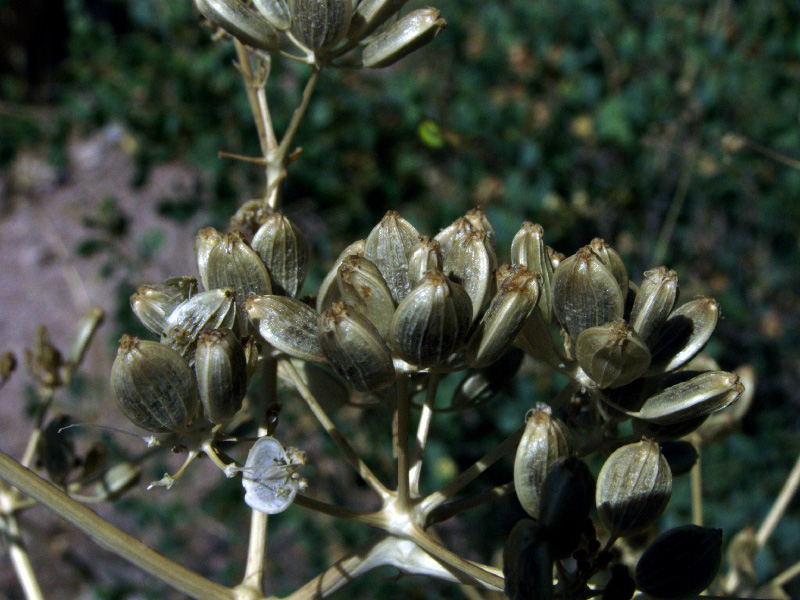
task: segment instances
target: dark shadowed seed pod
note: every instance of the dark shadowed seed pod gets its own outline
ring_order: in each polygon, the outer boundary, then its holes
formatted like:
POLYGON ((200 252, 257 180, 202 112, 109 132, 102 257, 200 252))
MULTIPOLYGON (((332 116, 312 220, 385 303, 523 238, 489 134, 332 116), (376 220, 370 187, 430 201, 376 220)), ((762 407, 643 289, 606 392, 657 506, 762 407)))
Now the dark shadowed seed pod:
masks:
POLYGON ((326 362, 318 337, 318 315, 315 310, 298 300, 284 296, 265 295, 249 297, 246 306, 246 313, 261 337, 276 349, 294 357, 317 362, 326 362))
POLYGON ((473 226, 465 217, 460 217, 451 224, 440 231, 433 239, 439 243, 443 258, 447 257, 454 243, 474 230, 473 226))
POLYGON ((433 8, 427 7, 410 12, 374 38, 367 44, 362 52, 362 63, 364 67, 377 68, 385 67, 393 64, 415 50, 432 41, 447 24, 445 20, 440 17, 440 11, 433 8))
POLYGON ((276 51, 279 46, 279 37, 277 31, 269 21, 251 7, 239 0, 194 0, 198 10, 208 20, 245 44, 267 51, 276 51))
POLYGON ((71 430, 62 431, 62 429, 69 426, 73 420, 67 415, 60 415, 50 420, 41 433, 38 446, 38 456, 41 464, 47 472, 51 480, 62 486, 76 464, 75 448, 71 430))
POLYGON ((291 31, 295 38, 308 49, 317 52, 326 50, 334 46, 343 39, 349 28, 353 7, 353 0, 289 0, 292 15, 291 26, 291 31))
POLYGON ((130 300, 133 311, 145 327, 158 335, 162 333, 168 317, 177 306, 197 293, 197 280, 193 277, 174 277, 166 280, 161 284, 154 286, 140 286, 130 300))
POLYGON ((276 30, 283 31, 289 29, 291 22, 291 14, 287 0, 253 0, 253 4, 256 9, 276 30))
POLYGON ((531 273, 526 267, 519 265, 512 267, 506 265, 498 270, 498 290, 476 329, 472 333, 466 346, 466 361, 468 365, 475 367, 487 366, 499 359, 523 327, 533 311, 540 296, 539 277, 531 273))
POLYGON ((218 424, 228 422, 240 408, 247 389, 247 361, 244 349, 240 342, 230 329, 217 329, 202 332, 199 337, 195 358, 195 371, 198 389, 205 416, 210 422, 218 424))
POLYGON ((390 291, 378 268, 370 261, 362 257, 353 256, 345 259, 339 267, 337 282, 342 300, 349 306, 360 312, 370 320, 376 327, 385 341, 389 339, 392 316, 396 307, 390 291))
POLYGON ((623 318, 624 297, 615 277, 594 252, 587 246, 578 251, 578 253, 560 262, 553 275, 553 290, 554 314, 575 341, 583 330, 623 318))
POLYGON ((561 421, 552 417, 550 407, 541 403, 526 413, 526 423, 524 432, 517 449, 514 465, 514 483, 517 496, 524 510, 535 519, 539 517, 543 482, 550 467, 555 461, 567 455, 569 451, 568 431, 561 421))
POLYGON ((672 474, 666 459, 661 454, 657 443, 649 439, 641 442, 627 445, 618 449, 607 458, 601 470, 597 481, 596 502, 598 513, 611 535, 617 537, 626 537, 644 531, 663 513, 670 499, 672 486, 672 474))
POLYGON ((452 396, 449 408, 453 410, 464 410, 481 406, 495 398, 512 380, 519 370, 525 354, 519 349, 511 347, 496 361, 490 366, 477 369, 470 369, 458 385, 452 396))
POLYGON ((604 588, 601 600, 631 600, 636 590, 635 582, 628 569, 625 565, 619 564, 615 564, 610 568, 611 576, 604 588))
POLYGON ((539 525, 533 519, 522 519, 516 523, 505 542, 503 556, 503 572, 505 583, 504 591, 509 600, 548 600, 552 597, 553 579, 553 561, 548 544, 539 525))
POLYGON ((477 317, 492 294, 494 285, 494 273, 497 267, 495 253, 488 241, 486 232, 481 231, 473 231, 465 236, 457 238, 444 260, 444 273, 452 280, 462 286, 469 296, 472 302, 472 321, 477 317))
POLYGON ((631 326, 647 344, 658 333, 672 311, 677 300, 679 290, 677 273, 664 267, 644 272, 644 279, 636 294, 630 314, 629 322, 631 326))
POLYGON ((208 259, 211 251, 222 239, 222 234, 213 228, 206 228, 199 231, 195 239, 195 252, 198 271, 202 285, 205 290, 213 289, 209 284, 207 273, 208 259))
POLYGON ((410 249, 408 256, 409 268, 409 282, 412 289, 421 281, 427 271, 431 269, 435 269, 442 270, 443 264, 443 257, 439 243, 427 236, 421 236, 418 243, 410 249))
POLYGON ((711 584, 720 568, 722 555, 722 530, 693 525, 685 525, 667 531, 654 540, 642 555, 636 566, 635 577, 638 589, 651 598, 667 600, 685 598, 699 594, 711 584))
POLYGON ((549 543, 554 558, 559 559, 566 558, 577 549, 591 509, 594 503, 595 483, 587 464, 572 455, 556 460, 550 467, 542 487, 539 522, 542 526, 549 543))
POLYGON ((389 211, 370 233, 365 242, 363 256, 375 264, 383 276, 390 290, 395 301, 399 303, 407 296, 411 289, 408 271, 408 255, 411 249, 419 241, 419 235, 416 229, 395 211, 389 211))
POLYGON ((341 377, 358 391, 376 391, 387 387, 395 382, 395 371, 391 352, 372 323, 358 312, 348 308, 343 302, 335 302, 331 308, 320 316, 319 325, 319 338, 322 349, 330 364, 341 377))
POLYGON ((320 285, 317 296, 316 308, 318 313, 321 313, 328 309, 334 302, 341 300, 341 296, 337 282, 338 268, 347 257, 352 256, 363 256, 365 240, 358 240, 345 248, 338 257, 333 267, 327 274, 320 285))
POLYGON ((301 289, 308 270, 309 245, 302 231, 290 220, 280 212, 276 211, 270 214, 254 236, 251 244, 252 248, 261 259, 267 268, 274 294, 296 297, 301 289))
MULTIPOLYGON (((298 359, 291 359, 291 363, 302 381, 314 397, 318 399, 320 406, 327 411, 340 409, 350 403, 352 393, 344 384, 341 378, 325 367, 315 363, 298 359)), ((278 366, 278 375, 286 386, 296 390, 296 385, 281 361, 278 366)))
POLYGON ((131 422, 145 430, 161 433, 184 431, 197 412, 199 399, 194 375, 187 361, 169 347, 156 342, 144 341, 124 334, 120 341, 119 349, 111 371, 111 387, 113 395, 120 409, 131 422))
POLYGON ((652 359, 647 375, 667 372, 680 368, 700 352, 712 335, 720 315, 720 305, 712 298, 700 298, 684 304, 670 314, 668 319, 650 344, 652 359))
POLYGON ((161 338, 161 342, 168 345, 189 361, 193 361, 197 338, 201 331, 210 329, 227 328, 238 331, 238 321, 233 289, 228 288, 215 289, 197 294, 179 305, 169 316, 161 338))
POLYGON ((701 416, 671 424, 658 424, 634 418, 631 420, 633 427, 633 433, 638 437, 645 437, 660 442, 679 439, 684 437, 698 429, 707 419, 709 415, 701 415, 701 416))
POLYGON ((364 39, 400 9, 408 0, 360 0, 354 10, 349 29, 347 33, 347 38, 354 42, 364 39))
POLYGON ((619 320, 583 330, 577 338, 575 346, 575 356, 583 371, 602 388, 612 388, 626 385, 641 376, 650 364, 650 352, 645 344, 634 330, 628 326, 624 320, 619 320))
POLYGON ((425 367, 441 363, 460 347, 466 335, 472 316, 472 306, 469 297, 462 287, 446 278, 442 272, 437 270, 429 270, 423 280, 398 306, 392 319, 391 332, 392 346, 403 360, 414 365, 425 367))
POLYGON ((549 322, 552 316, 552 281, 554 268, 548 254, 543 238, 544 233, 541 225, 525 222, 512 241, 511 248, 511 260, 514 265, 519 264, 524 265, 531 272, 540 276, 541 293, 538 306, 546 322, 549 322))
POLYGON ((272 293, 272 288, 268 272, 265 265, 259 257, 246 243, 241 233, 235 232, 224 235, 219 243, 210 251, 206 268, 208 283, 211 289, 231 287, 235 293, 237 306, 244 307, 246 299, 252 295, 263 295, 272 293))
POLYGON ((550 326, 546 321, 537 304, 537 306, 525 323, 515 339, 516 344, 522 348, 525 352, 541 362, 555 366, 563 364, 566 360, 563 350, 563 344, 555 341, 550 326))
POLYGON ((684 440, 671 440, 660 443, 660 448, 662 455, 667 461, 670 467, 673 477, 688 473, 696 463, 699 457, 697 450, 692 443, 684 440))
POLYGON ((592 250, 600 259, 603 264, 611 271, 618 283, 621 290, 626 291, 628 288, 629 277, 625 266, 620 256, 613 248, 600 238, 595 238, 591 241, 589 246, 592 250))

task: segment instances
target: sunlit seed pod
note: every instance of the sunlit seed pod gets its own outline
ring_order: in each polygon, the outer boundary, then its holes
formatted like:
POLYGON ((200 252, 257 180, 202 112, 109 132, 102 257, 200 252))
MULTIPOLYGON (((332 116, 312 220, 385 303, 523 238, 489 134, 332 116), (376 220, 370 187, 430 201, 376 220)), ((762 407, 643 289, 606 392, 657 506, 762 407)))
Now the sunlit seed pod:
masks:
POLYGON ((615 564, 610 567, 611 576, 605 586, 600 600, 631 600, 636 590, 635 582, 628 569, 624 564, 615 564))
POLYGON ((227 328, 238 331, 238 322, 234 291, 229 288, 211 290, 197 294, 182 303, 169 315, 160 341, 178 352, 189 361, 193 362, 197 338, 201 331, 210 329, 227 328))
POLYGON ((365 242, 363 256, 375 264, 383 276, 390 290, 395 301, 399 303, 407 296, 410 291, 408 255, 411 249, 419 241, 419 235, 416 229, 395 211, 388 211, 379 224, 372 229, 365 242))
POLYGON ((585 373, 601 388, 613 388, 625 385, 640 377, 647 369, 651 359, 649 350, 637 333, 622 320, 618 320, 583 330, 578 337, 575 344, 575 354, 577 361, 585 373))
POLYGON ((93 487, 95 497, 110 500, 116 499, 132 488, 139 482, 141 475, 141 466, 128 462, 123 462, 114 465, 105 471, 98 482, 93 487))
POLYGON ((635 577, 637 588, 651 598, 663 600, 674 600, 696 596, 712 583, 720 568, 722 556, 722 533, 720 529, 707 528, 694 525, 685 525, 667 531, 654 540, 641 556, 636 566, 635 577))
POLYGON ((658 519, 665 510, 671 496, 672 484, 672 473, 666 458, 662 455, 656 442, 647 439, 638 443, 626 445, 618 449, 607 458, 599 474, 597 482, 596 499, 598 514, 612 536, 625 537, 644 531, 658 519))
POLYGON ((206 273, 210 288, 233 288, 236 298, 237 307, 244 307, 246 299, 252 295, 264 295, 272 293, 271 281, 266 267, 261 259, 246 243, 241 233, 235 232, 224 235, 222 239, 209 253, 206 273))
POLYGON ((663 442, 659 446, 663 457, 667 460, 673 477, 688 473, 694 466, 697 462, 699 455, 697 450, 693 444, 684 440, 671 440, 663 442))
POLYGON ((297 226, 280 212, 276 211, 270 214, 255 234, 251 243, 251 247, 267 267, 274 294, 296 297, 301 289, 307 273, 310 248, 305 236, 297 226))
POLYGON ((549 322, 552 316, 552 281, 554 268, 547 252, 543 237, 544 233, 541 225, 524 222, 521 229, 512 240, 511 249, 511 258, 512 264, 520 264, 526 266, 530 272, 540 275, 541 281, 541 292, 538 304, 545 321, 549 322))
POLYGON ((131 307, 138 318, 149 330, 158 335, 162 333, 168 317, 177 306, 197 293, 197 280, 193 277, 173 277, 156 286, 140 286, 135 294, 131 295, 131 307))
POLYGON ((237 209, 233 216, 229 219, 227 231, 236 231, 240 233, 248 243, 270 215, 274 212, 265 199, 260 198, 246 201, 237 209))
POLYGON ((570 451, 567 427, 558 419, 552 417, 550 407, 541 403, 527 413, 525 429, 517 449, 514 465, 514 483, 517 496, 524 510, 532 517, 539 518, 543 483, 550 467, 555 461, 567 455, 570 451))
POLYGON ((749 364, 738 367, 735 371, 744 388, 742 393, 735 403, 726 408, 711 415, 697 431, 701 444, 706 445, 720 441, 737 430, 752 404, 756 387, 755 369, 749 364))
POLYGON ((560 262, 553 275, 553 291, 554 313, 556 317, 575 341, 583 330, 623 318, 624 297, 616 279, 609 269, 602 263, 597 255, 587 246, 560 262))
POLYGON ((472 305, 469 297, 463 288, 446 277, 440 270, 429 270, 424 278, 400 304, 395 311, 391 325, 391 345, 401 358, 411 364, 423 367, 433 366, 444 361, 461 346, 467 333, 472 316, 472 305))
POLYGON ((321 313, 328 309, 334 302, 341 300, 338 283, 337 284, 338 269, 344 259, 350 256, 363 256, 365 240, 358 240, 345 248, 338 257, 333 267, 327 274, 320 285, 317 296, 316 308, 318 313, 321 313))
POLYGON ((560 252, 555 251, 551 246, 547 246, 546 250, 552 266, 554 270, 560 265, 560 263, 566 259, 566 255, 560 252))
POLYGON ((447 257, 454 243, 474 230, 473 226, 465 217, 460 217, 451 224, 440 231, 433 239, 439 243, 443 258, 447 257))
POLYGON ((346 306, 344 302, 335 302, 331 308, 320 316, 319 325, 319 337, 323 352, 336 373, 358 391, 364 392, 381 390, 394 383, 396 376, 391 352, 377 330, 367 318, 346 306))
POLYGON ((189 363, 176 352, 167 346, 156 342, 144 341, 124 334, 120 341, 119 349, 111 370, 111 391, 120 409, 131 422, 143 429, 157 433, 178 432, 185 430, 198 411, 199 400, 195 378, 189 363))
POLYGON ((679 289, 677 274, 664 266, 644 272, 644 279, 636 294, 630 313, 629 323, 645 342, 649 343, 664 324, 673 309, 678 297, 679 289))
POLYGON ((257 48, 268 51, 274 51, 278 49, 280 40, 276 29, 270 22, 250 6, 239 0, 195 0, 198 11, 208 20, 245 44, 257 48))
POLYGON ((487 218, 483 209, 479 207, 468 210, 464 217, 472 226, 474 230, 483 231, 487 234, 487 239, 492 246, 496 246, 496 235, 492 225, 488 218, 487 218))
POLYGON ((516 523, 505 542, 503 556, 504 591, 509 600, 548 600, 552 597, 553 581, 553 562, 548 543, 542 533, 541 527, 532 519, 522 519, 516 523))
POLYGON ((488 242, 486 233, 481 231, 473 231, 465 236, 457 239, 451 248, 444 261, 444 273, 452 280, 462 286, 469 296, 472 302, 472 321, 477 317, 492 294, 494 286, 494 272, 496 268, 496 257, 493 250, 488 242))
POLYGON ((416 50, 432 41, 448 23, 440 17, 440 11, 433 8, 427 7, 410 12, 373 39, 365 46, 362 52, 362 63, 364 67, 373 68, 379 68, 391 65, 416 50))
POLYGON ((428 236, 421 236, 418 243, 411 248, 408 255, 408 261, 409 283, 412 289, 421 281, 427 271, 431 269, 435 269, 442 270, 443 264, 443 257, 439 243, 428 236))
POLYGON ((601 238, 594 238, 590 243, 589 247, 595 253, 614 276, 621 290, 626 291, 628 287, 629 278, 627 270, 621 258, 617 252, 601 238))
POLYGON ((319 316, 314 309, 298 300, 284 296, 264 295, 249 297, 245 308, 248 318, 254 325, 259 335, 272 346, 278 350, 294 357, 317 362, 326 362, 318 337, 318 322, 319 316))
POLYGON ((276 514, 284 511, 290 506, 299 491, 305 489, 307 482, 298 474, 298 468, 306 463, 305 454, 292 448, 284 449, 277 439, 265 435, 256 441, 249 452, 244 466, 230 471, 242 473, 242 483, 245 490, 245 502, 253 509, 268 514, 276 514))
POLYGON ((384 340, 388 340, 391 328, 391 322, 395 307, 391 293, 385 281, 378 268, 370 261, 362 257, 348 257, 342 263, 339 268, 337 281, 342 299, 347 305, 360 312, 370 320, 377 329, 384 340))
POLYGON ((650 343, 652 359, 647 375, 651 375, 676 370, 684 365, 701 351, 712 335, 720 316, 720 305, 715 299, 706 297, 693 300, 684 304, 672 312, 658 333, 650 343))
POLYGON ((247 360, 244 349, 240 341, 229 328, 203 331, 198 339, 194 365, 198 391, 206 419, 215 424, 226 423, 240 409, 247 390, 247 360))
POLYGON ((478 367, 490 365, 502 356, 525 324, 536 306, 540 296, 539 278, 522 265, 518 265, 507 270, 501 269, 497 271, 504 278, 477 327, 471 334, 466 347, 466 361, 469 366, 478 367))
POLYGON ((568 557, 577 549, 594 501, 595 491, 595 482, 587 465, 577 457, 567 456, 557 460, 551 464, 542 486, 539 521, 542 526, 549 543, 553 558, 560 559, 568 557))
POLYGON ((281 31, 288 30, 291 24, 291 13, 288 4, 286 0, 253 0, 253 4, 256 9, 276 30, 281 31))
POLYGON ((323 51, 331 48, 343 39, 349 28, 353 10, 353 0, 289 0, 292 15, 290 31, 298 41, 306 48, 315 52, 323 51))
POLYGON ((525 354, 519 349, 511 347, 501 357, 490 366, 477 369, 470 369, 457 386, 452 396, 449 408, 453 410, 464 410, 479 407, 494 399, 501 391, 507 387, 519 370, 525 354))
POLYGON ((206 228, 199 231, 196 237, 194 246, 196 259, 200 280, 205 290, 214 289, 209 284, 207 273, 208 258, 213 248, 221 242, 222 236, 215 228, 206 228))
POLYGON ((354 10, 349 29, 347 33, 347 38, 354 42, 362 40, 368 36, 385 22, 398 11, 399 11, 408 0, 360 0, 354 10))
POLYGON ((631 415, 643 420, 658 424, 669 425, 699 417, 722 409, 734 402, 744 390, 736 374, 722 371, 709 371, 698 375, 686 381, 673 385, 654 395, 647 398, 639 410, 631 415))

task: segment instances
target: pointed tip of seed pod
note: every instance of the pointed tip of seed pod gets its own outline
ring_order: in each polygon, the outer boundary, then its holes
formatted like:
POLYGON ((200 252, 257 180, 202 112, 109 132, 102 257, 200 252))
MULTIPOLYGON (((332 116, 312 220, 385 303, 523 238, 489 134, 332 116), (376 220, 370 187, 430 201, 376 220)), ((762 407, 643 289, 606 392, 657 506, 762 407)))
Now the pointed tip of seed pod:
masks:
POLYGON ((123 334, 119 341, 118 354, 126 354, 130 352, 137 346, 140 341, 137 337, 127 334, 123 334))

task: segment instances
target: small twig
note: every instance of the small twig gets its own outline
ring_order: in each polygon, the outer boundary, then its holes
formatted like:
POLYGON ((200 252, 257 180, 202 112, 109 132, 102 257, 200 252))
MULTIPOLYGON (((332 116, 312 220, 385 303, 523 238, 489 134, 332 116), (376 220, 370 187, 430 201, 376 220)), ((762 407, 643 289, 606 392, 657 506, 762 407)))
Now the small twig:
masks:
POLYGON ((782 517, 795 493, 800 485, 800 455, 786 480, 781 491, 775 500, 768 514, 756 534, 756 543, 759 548, 763 548, 777 524, 782 517))
POLYGON ((237 54, 239 65, 239 70, 243 77, 249 102, 258 134, 262 153, 266 156, 269 150, 267 129, 263 119, 257 93, 260 82, 256 82, 250 64, 249 53, 243 44, 234 37, 234 42, 237 54))
POLYGON ((18 521, 14 510, 16 491, 4 485, 0 485, 0 531, 8 546, 10 559, 17 577, 23 590, 26 600, 45 600, 39 584, 24 543, 18 521))
POLYGON ((701 461, 701 452, 700 441, 697 435, 691 435, 690 440, 697 453, 697 459, 691 470, 691 491, 692 513, 692 521, 694 525, 703 526, 703 499, 701 461))
POLYGON ((398 500, 401 509, 407 510, 410 504, 409 459, 409 420, 410 406, 408 388, 408 379, 407 375, 401 375, 397 381, 397 428, 396 439, 397 461, 397 480, 398 500))
POLYGON ((294 503, 305 508, 324 514, 335 517, 380 528, 386 527, 386 519, 382 517, 381 512, 373 513, 362 513, 327 503, 299 494, 295 498, 294 503))
POLYGON ((413 497, 419 497, 419 484, 424 454, 429 433, 440 375, 437 373, 430 373, 426 396, 418 424, 416 438, 411 469, 409 474, 410 488, 410 492, 413 497))
POLYGON ((769 587, 780 587, 796 577, 800 576, 800 560, 793 565, 778 575, 769 583, 769 587))
POLYGON ((442 505, 438 507, 429 514, 428 518, 427 525, 432 525, 447 520, 456 515, 465 511, 499 499, 513 492, 514 488, 513 481, 509 483, 481 492, 469 497, 442 505))

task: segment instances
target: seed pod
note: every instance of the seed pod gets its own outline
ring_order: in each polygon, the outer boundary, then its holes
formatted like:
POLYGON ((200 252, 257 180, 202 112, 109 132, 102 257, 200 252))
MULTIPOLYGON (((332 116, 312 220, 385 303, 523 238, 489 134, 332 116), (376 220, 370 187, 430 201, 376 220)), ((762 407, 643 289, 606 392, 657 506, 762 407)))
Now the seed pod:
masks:
POLYGON ((195 371, 200 399, 204 410, 205 417, 212 423, 219 424, 227 422, 241 407, 243 399, 247 391, 247 362, 245 352, 240 342, 230 329, 217 329, 202 332, 199 337, 195 358, 195 371))
POLYGON ((532 313, 540 296, 539 278, 522 265, 511 267, 506 265, 498 270, 498 280, 502 277, 503 281, 476 329, 472 333, 466 346, 466 361, 468 365, 475 367, 487 366, 499 359, 520 331, 532 313))
POLYGON ((291 20, 291 13, 286 0, 252 0, 257 11, 278 31, 284 31, 290 28, 291 20))
POLYGON ((249 297, 246 307, 248 317, 264 340, 280 351, 294 357, 317 362, 326 362, 318 337, 318 315, 314 309, 295 299, 284 296, 265 295, 249 297))
POLYGON ((400 303, 393 316, 391 325, 392 345, 402 359, 411 364, 424 367, 441 363, 460 347, 466 335, 472 315, 472 308, 469 297, 462 287, 447 279, 441 271, 429 270, 420 284, 400 303))
POLYGON ((521 228, 512 241, 511 248, 511 256, 512 264, 522 264, 531 272, 540 276, 541 293, 538 304, 545 321, 549 323, 552 316, 552 281, 554 268, 548 254, 543 238, 544 233, 541 225, 524 222, 521 228))
POLYGON ((590 471, 584 462, 572 456, 566 456, 555 461, 550 467, 542 487, 539 519, 549 543, 553 558, 562 559, 572 554, 578 547, 595 495, 595 483, 590 471))
POLYGON ((76 453, 70 430, 62 431, 62 429, 69 426, 73 420, 67 415, 60 415, 50 420, 47 425, 42 431, 39 439, 38 450, 39 460, 53 482, 63 485, 76 463, 76 453))
POLYGON ((132 295, 130 300, 132 309, 144 326, 157 335, 161 335, 166 324, 167 318, 177 306, 197 293, 197 280, 193 277, 173 277, 156 286, 140 286, 136 293, 132 295))
POLYGON ((594 252, 588 247, 584 247, 576 254, 562 261, 554 271, 553 286, 554 314, 574 341, 583 330, 623 318, 624 297, 615 277, 603 264, 594 252))
POLYGON ((672 476, 668 462, 661 454, 656 441, 644 440, 641 442, 627 445, 618 449, 607 458, 601 470, 597 481, 596 502, 599 515, 612 536, 625 537, 642 532, 655 522, 665 510, 671 496, 672 476))
POLYGON ((589 248, 599 257, 601 261, 609 270, 615 278, 619 286, 622 291, 627 291, 628 287, 629 277, 624 263, 618 253, 601 238, 594 238, 590 243, 589 248))
POLYGON ((433 239, 439 243, 443 257, 446 258, 455 242, 468 234, 474 230, 473 226, 465 217, 460 217, 450 225, 440 231, 433 239))
POLYGON ((442 270, 443 264, 443 257, 439 243, 427 236, 421 236, 418 243, 410 249, 408 259, 409 282, 412 289, 422 280, 426 272, 431 269, 442 270))
POLYGON ((238 470, 242 472, 242 484, 246 491, 245 501, 251 508, 267 514, 276 514, 285 511, 293 501, 297 493, 306 487, 306 482, 297 472, 298 467, 306 463, 305 454, 292 448, 284 449, 278 440, 272 437, 265 436, 258 439, 251 448, 244 466, 238 470))
POLYGON ((660 267, 644 273, 644 279, 636 294, 629 318, 630 325, 647 344, 656 335, 667 319, 677 300, 679 288, 677 274, 665 267, 660 267))
POLYGON ((561 421, 552 417, 550 407, 540 402, 535 409, 531 409, 526 415, 526 425, 516 453, 514 465, 514 483, 517 496, 524 510, 532 517, 539 518, 542 488, 548 470, 555 461, 567 455, 569 451, 568 431, 561 421))
POLYGON ((378 268, 370 261, 362 257, 353 256, 345 259, 339 267, 337 280, 342 300, 347 304, 368 318, 378 330, 384 341, 389 339, 392 316, 396 308, 390 291, 378 268))
POLYGON ((395 301, 399 303, 407 296, 411 289, 408 268, 408 255, 411 249, 419 241, 419 234, 414 227, 394 211, 389 211, 370 233, 365 242, 363 255, 377 266, 384 278, 390 290, 395 301))
POLYGON ((701 415, 701 416, 670 424, 658 424, 634 418, 631 419, 634 435, 651 439, 661 442, 683 438, 698 429, 707 419, 709 415, 701 415))
POLYGON ((628 569, 625 565, 619 564, 615 564, 610 568, 611 576, 605 586, 600 600, 631 600, 636 590, 635 582, 628 569))
POLYGON ((693 358, 705 345, 710 338, 716 326, 720 313, 720 305, 712 298, 700 298, 682 305, 671 314, 651 344, 652 362, 646 375, 651 375, 676 370, 693 358))
POLYGON ((377 330, 368 319, 359 313, 350 309, 342 302, 335 302, 331 308, 320 316, 319 325, 319 338, 322 349, 329 362, 338 375, 360 392, 376 391, 387 387, 395 382, 395 371, 391 353, 377 330))
POLYGON ((482 231, 486 233, 488 243, 494 248, 496 244, 496 234, 488 218, 487 218, 483 209, 479 207, 468 210, 464 217, 470 224, 473 231, 482 231))
POLYGON ((454 410, 465 410, 484 405, 496 397, 511 381, 517 373, 522 363, 525 354, 520 349, 511 347, 500 358, 489 366, 478 369, 470 369, 458 385, 452 396, 449 409, 454 410))
POLYGON ((187 361, 169 347, 155 342, 144 341, 128 335, 123 335, 111 372, 111 387, 113 395, 120 409, 130 421, 143 429, 159 433, 184 431, 197 412, 199 399, 194 375, 187 361))
POLYGON ((264 295, 272 293, 272 287, 266 267, 260 258, 245 242, 242 234, 236 232, 225 235, 219 243, 209 252, 206 273, 210 289, 229 287, 234 289, 237 307, 244 307, 246 299, 252 295, 264 295))
MULTIPOLYGON (((316 363, 293 358, 289 360, 302 381, 314 397, 318 399, 320 405, 325 411, 337 410, 349 404, 351 399, 351 392, 343 383, 341 379, 328 369, 316 363)), ((286 386, 296 390, 296 384, 288 375, 282 362, 278 363, 278 375, 286 386)))
POLYGON ((516 523, 504 545, 503 559, 504 591, 509 600, 548 600, 552 597, 553 579, 553 560, 546 540, 539 525, 531 519, 522 519, 516 523))
POLYGON ((245 44, 267 51, 276 51, 279 46, 279 38, 276 30, 271 23, 255 10, 239 0, 194 0, 198 10, 208 20, 245 44))
POLYGON ((249 243, 253 238, 255 234, 268 218, 274 211, 264 198, 247 200, 240 206, 229 220, 227 230, 231 232, 235 231, 241 233, 245 240, 249 243))
POLYGON ((497 266, 495 253, 488 242, 486 233, 481 231, 474 231, 465 236, 457 239, 446 256, 444 263, 444 273, 452 280, 463 287, 472 301, 472 321, 478 316, 493 292, 494 274, 497 266))
POLYGON ((368 43, 362 52, 362 63, 364 67, 373 68, 381 68, 393 64, 415 50, 431 42, 447 24, 445 20, 440 17, 440 10, 428 7, 410 12, 368 43))
POLYGON ((94 497, 106 500, 113 500, 118 498, 138 483, 141 475, 141 466, 127 462, 123 462, 111 466, 102 476, 100 480, 94 486, 94 497))
POLYGON ((698 453, 693 444, 684 440, 671 440, 660 443, 660 448, 662 455, 668 462, 673 477, 688 473, 696 463, 699 457, 698 453))
POLYGON ((639 336, 622 319, 583 330, 576 340, 575 353, 577 361, 586 374, 602 388, 613 388, 625 385, 641 376, 647 369, 650 363, 650 352, 639 336))
POLYGON ((180 304, 169 316, 160 341, 169 346, 193 363, 197 338, 202 330, 225 328, 238 330, 237 315, 233 289, 228 288, 215 289, 197 294, 180 304))
POLYGON ((348 30, 353 10, 353 0, 290 0, 292 17, 291 26, 291 31, 295 38, 304 46, 315 53, 329 49, 342 40, 348 30))
POLYGON ((335 302, 341 300, 341 296, 337 282, 338 268, 347 256, 363 256, 365 240, 358 240, 345 248, 340 254, 333 267, 324 278, 318 290, 316 307, 319 314, 328 309, 335 302))
POLYGON ((516 344, 534 358, 549 365, 557 366, 563 364, 566 360, 561 346, 554 341, 550 328, 537 304, 531 315, 525 323, 515 339, 516 344))
POLYGON ((654 540, 642 555, 637 564, 635 574, 637 588, 652 598, 667 600, 685 598, 699 594, 711 584, 720 568, 722 555, 722 531, 718 529, 706 528, 694 525, 685 525, 667 531, 654 540))
POLYGON ((207 273, 209 256, 214 247, 220 243, 222 239, 222 235, 216 230, 212 228, 207 228, 199 231, 195 239, 195 248, 196 260, 201 282, 205 290, 213 289, 209 284, 207 273))
POLYGON ((355 42, 364 39, 390 18, 394 14, 401 9, 408 0, 360 0, 355 8, 347 35, 348 40, 355 42))
POLYGON ((261 259, 267 268, 274 294, 296 297, 301 289, 308 269, 309 245, 302 231, 290 220, 281 213, 277 211, 270 214, 254 236, 251 244, 252 248, 261 259))

